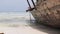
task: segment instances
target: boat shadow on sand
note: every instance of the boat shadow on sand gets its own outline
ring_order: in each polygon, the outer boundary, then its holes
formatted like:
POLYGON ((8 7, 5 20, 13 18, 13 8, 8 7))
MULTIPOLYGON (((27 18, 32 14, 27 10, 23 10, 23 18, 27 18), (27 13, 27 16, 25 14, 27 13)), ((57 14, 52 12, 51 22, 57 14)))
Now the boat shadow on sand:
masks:
POLYGON ((50 34, 60 34, 60 29, 56 28, 54 28, 41 24, 37 24, 36 21, 32 20, 34 21, 30 21, 31 26, 30 24, 29 26, 31 27, 39 31, 40 31, 50 34))

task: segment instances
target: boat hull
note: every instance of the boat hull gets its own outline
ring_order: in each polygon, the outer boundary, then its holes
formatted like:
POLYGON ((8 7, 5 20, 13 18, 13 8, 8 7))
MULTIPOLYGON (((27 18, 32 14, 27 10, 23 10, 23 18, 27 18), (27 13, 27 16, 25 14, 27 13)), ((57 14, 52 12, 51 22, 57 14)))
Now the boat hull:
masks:
POLYGON ((54 27, 59 27, 60 29, 60 0, 39 0, 36 2, 36 6, 37 10, 35 10, 31 11, 32 14, 38 23, 44 24, 47 25, 54 27))

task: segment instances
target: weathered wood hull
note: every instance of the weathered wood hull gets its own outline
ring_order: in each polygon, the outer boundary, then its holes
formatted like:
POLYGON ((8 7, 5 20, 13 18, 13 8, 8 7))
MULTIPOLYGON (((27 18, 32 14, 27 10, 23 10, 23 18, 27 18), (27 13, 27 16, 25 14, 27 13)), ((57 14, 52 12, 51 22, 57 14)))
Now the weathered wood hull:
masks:
POLYGON ((38 22, 39 23, 46 24, 44 25, 49 25, 55 27, 60 27, 60 0, 38 0, 36 3, 37 10, 35 10, 31 11, 31 12, 34 17, 38 22))

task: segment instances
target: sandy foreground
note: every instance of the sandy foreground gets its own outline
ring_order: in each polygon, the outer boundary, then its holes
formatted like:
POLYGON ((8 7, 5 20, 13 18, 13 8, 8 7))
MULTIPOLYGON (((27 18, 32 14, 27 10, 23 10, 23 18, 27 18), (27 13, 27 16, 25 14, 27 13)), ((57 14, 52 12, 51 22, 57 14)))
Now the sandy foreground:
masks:
POLYGON ((5 34, 49 34, 44 32, 43 32, 32 28, 28 26, 22 26, 18 27, 0 27, 0 32, 3 32, 5 34))
POLYGON ((39 26, 33 25, 28 26, 30 25, 21 25, 17 24, 15 25, 10 25, 6 26, 8 25, 2 26, 0 26, 0 33, 9 34, 60 34, 60 30, 58 29, 54 29, 47 27, 46 27, 42 25, 39 26))

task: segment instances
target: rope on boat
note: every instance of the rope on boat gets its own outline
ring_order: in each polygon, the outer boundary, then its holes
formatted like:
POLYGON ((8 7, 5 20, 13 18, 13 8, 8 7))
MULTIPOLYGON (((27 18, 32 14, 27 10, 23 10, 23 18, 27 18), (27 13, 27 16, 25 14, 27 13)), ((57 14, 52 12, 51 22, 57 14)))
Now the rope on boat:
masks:
POLYGON ((31 0, 35 9, 36 10, 37 10, 36 6, 33 0, 31 0))
POLYGON ((31 6, 28 0, 27 1, 27 2, 29 6, 30 9, 31 7, 31 6))
POLYGON ((31 11, 34 9, 37 10, 36 6, 33 0, 31 0, 33 4, 34 7, 32 9, 31 6, 28 0, 27 0, 28 6, 29 4, 29 8, 30 9, 26 10, 26 12, 31 11))

